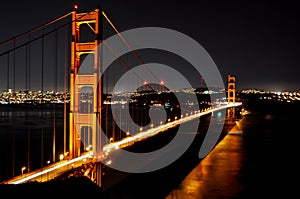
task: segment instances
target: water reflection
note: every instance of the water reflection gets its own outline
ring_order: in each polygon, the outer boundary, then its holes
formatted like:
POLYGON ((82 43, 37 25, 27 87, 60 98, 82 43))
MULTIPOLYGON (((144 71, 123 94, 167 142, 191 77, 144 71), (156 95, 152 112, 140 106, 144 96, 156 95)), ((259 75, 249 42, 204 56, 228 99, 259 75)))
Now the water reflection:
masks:
POLYGON ((242 145, 242 135, 240 130, 236 126, 215 148, 205 159, 200 162, 181 183, 178 187, 171 192, 165 199, 204 199, 225 198, 235 196, 243 189, 242 185, 239 180, 239 175, 243 160, 242 145))

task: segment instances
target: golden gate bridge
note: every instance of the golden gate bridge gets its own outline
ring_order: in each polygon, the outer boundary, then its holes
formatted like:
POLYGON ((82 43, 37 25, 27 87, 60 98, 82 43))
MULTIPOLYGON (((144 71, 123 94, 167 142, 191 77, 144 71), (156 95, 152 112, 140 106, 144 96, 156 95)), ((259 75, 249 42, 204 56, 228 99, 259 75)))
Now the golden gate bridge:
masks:
MULTIPOLYGON (((33 181, 46 182, 85 164, 92 164, 83 173, 99 186, 102 187, 102 160, 109 166, 111 163, 110 154, 184 123, 224 109, 228 110, 227 116, 235 117, 234 108, 242 104, 235 101, 235 77, 228 75, 228 86, 227 99, 220 99, 216 102, 211 102, 206 93, 194 90, 180 91, 188 95, 193 95, 197 92, 206 96, 200 104, 188 104, 184 107, 173 101, 168 99, 170 91, 165 86, 165 80, 159 79, 126 40, 106 12, 100 8, 84 13, 79 12, 76 5, 73 11, 31 30, 0 43, 0 63, 2 92, 1 97, 1 109, 3 117, 18 113, 21 109, 25 112, 22 116, 26 123, 24 128, 20 130, 17 125, 9 123, 5 133, 6 137, 1 149, 6 152, 5 164, 5 174, 1 175, 2 184, 18 184, 33 181), (113 93, 111 86, 115 84, 120 76, 133 68, 133 66, 142 64, 144 68, 143 75, 136 74, 136 80, 126 79, 126 83, 138 88, 138 92, 127 93, 123 92, 113 93), (131 50, 130 54, 121 57, 106 43, 104 39, 116 34, 125 47, 131 50), (129 125, 127 116, 113 118, 111 104, 117 104, 121 111, 125 103, 130 103, 133 107, 129 115, 139 127, 129 125), (102 67, 102 50, 105 46, 116 57, 115 66, 111 67, 109 74, 104 72, 102 67), (165 117, 161 117, 157 123, 151 123, 148 114, 149 108, 157 107, 161 111, 172 108, 165 117), (106 136, 104 140, 96 133, 101 127, 106 136), (158 84, 149 84, 145 76, 152 77, 158 84), (130 102, 123 101, 123 97, 131 95, 130 102), (32 115, 26 112, 37 110, 38 114, 32 115), (89 65, 88 70, 81 70, 85 64, 89 65), (125 130, 119 127, 118 124, 124 124, 125 130), (196 111, 190 106, 197 106, 196 111), (212 103, 218 104, 212 108, 212 103), (33 115, 37 119, 32 121, 33 115), (35 122, 39 125, 29 124, 35 122)), ((203 78, 199 78, 199 83, 203 84, 203 78)), ((223 89, 220 96, 225 93, 223 89)))

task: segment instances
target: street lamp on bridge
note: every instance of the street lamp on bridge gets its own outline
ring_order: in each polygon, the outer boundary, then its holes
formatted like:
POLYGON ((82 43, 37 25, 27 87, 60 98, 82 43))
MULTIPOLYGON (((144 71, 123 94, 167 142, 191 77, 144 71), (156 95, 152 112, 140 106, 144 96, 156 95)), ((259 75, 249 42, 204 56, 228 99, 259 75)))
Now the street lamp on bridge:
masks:
POLYGON ((59 158, 61 162, 64 158, 64 155, 62 154, 60 154, 59 158))
POLYGON ((24 170, 26 170, 26 167, 24 165, 21 169, 21 173, 23 176, 24 170))

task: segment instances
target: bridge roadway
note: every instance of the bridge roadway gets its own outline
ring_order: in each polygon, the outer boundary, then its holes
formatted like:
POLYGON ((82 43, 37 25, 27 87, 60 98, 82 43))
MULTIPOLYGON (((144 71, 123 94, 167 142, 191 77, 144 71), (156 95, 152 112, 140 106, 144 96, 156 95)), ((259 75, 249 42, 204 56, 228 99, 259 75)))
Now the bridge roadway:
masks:
MULTIPOLYGON (((73 159, 67 160, 63 160, 56 163, 51 164, 44 167, 36 170, 13 178, 0 183, 1 184, 19 184, 31 181, 44 182, 49 181, 47 180, 53 179, 71 170, 93 161, 93 152, 88 152, 78 157, 73 159)), ((105 159, 108 157, 110 152, 126 147, 135 143, 136 142, 146 139, 168 129, 176 126, 180 124, 194 119, 207 114, 220 110, 235 107, 242 105, 241 101, 240 102, 232 103, 220 105, 212 109, 209 109, 203 112, 199 111, 195 113, 161 125, 152 128, 134 135, 112 143, 108 144, 103 147, 103 154, 100 156, 105 159)))

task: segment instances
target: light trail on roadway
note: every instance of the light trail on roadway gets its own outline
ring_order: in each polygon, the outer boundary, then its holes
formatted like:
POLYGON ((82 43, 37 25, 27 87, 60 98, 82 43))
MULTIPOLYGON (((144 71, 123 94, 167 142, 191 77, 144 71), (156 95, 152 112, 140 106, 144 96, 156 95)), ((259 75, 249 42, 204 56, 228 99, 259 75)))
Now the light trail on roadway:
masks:
MULTIPOLYGON (((242 105, 241 101, 234 103, 230 103, 216 107, 212 109, 211 108, 203 112, 199 110, 194 113, 187 116, 183 116, 180 118, 175 120, 149 129, 118 141, 104 145, 103 148, 101 158, 105 158, 109 156, 109 153, 115 150, 126 147, 135 143, 136 142, 146 139, 155 135, 161 132, 174 127, 180 124, 194 119, 219 110, 235 107, 242 105)), ((66 171, 70 170, 70 167, 73 168, 73 165, 80 163, 80 164, 87 159, 93 159, 93 152, 91 151, 83 155, 73 159, 69 160, 65 160, 49 166, 38 170, 28 174, 19 176, 10 180, 5 181, 5 182, 1 184, 19 184, 31 181, 40 177, 42 180, 44 175, 51 175, 51 172, 55 172, 58 170, 66 169, 66 171)))

